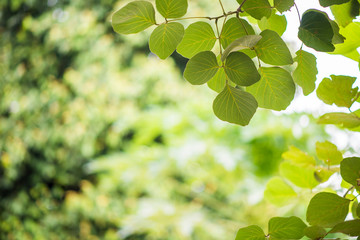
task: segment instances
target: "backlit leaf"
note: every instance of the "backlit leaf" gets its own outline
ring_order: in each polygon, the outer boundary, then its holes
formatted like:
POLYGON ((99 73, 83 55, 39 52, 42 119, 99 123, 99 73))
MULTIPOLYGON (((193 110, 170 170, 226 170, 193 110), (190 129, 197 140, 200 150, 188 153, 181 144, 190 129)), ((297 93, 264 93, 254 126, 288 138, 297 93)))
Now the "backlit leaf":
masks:
POLYGON ((188 4, 187 0, 156 0, 156 7, 160 14, 165 18, 177 18, 181 17, 186 14, 188 6, 188 4))
POLYGON ((150 50, 157 55, 160 59, 165 59, 171 55, 175 50, 178 45, 181 41, 183 37, 184 33, 184 28, 182 24, 174 22, 162 24, 155 29, 152 33, 150 37, 149 44, 150 50))
POLYGON ((340 26, 345 27, 353 21, 359 14, 359 2, 356 0, 351 0, 344 4, 338 5, 333 5, 330 7, 331 11, 334 16, 336 21, 340 26))
POLYGON ((265 30, 260 34, 262 38, 255 47, 259 57, 263 62, 274 65, 285 65, 292 64, 293 60, 289 50, 285 43, 277 33, 271 30, 265 30))
POLYGON ((185 69, 184 74, 185 79, 189 81, 191 84, 196 85, 200 85, 205 83, 211 79, 217 72, 219 68, 219 66, 216 57, 214 53, 210 51, 205 51, 197 54, 192 58, 189 60, 187 64, 185 69))
POLYGON ((359 56, 360 56, 356 49, 360 46, 360 22, 353 22, 348 25, 344 28, 340 29, 340 33, 346 38, 344 42, 344 43, 335 45, 335 49, 334 54, 341 54, 351 58, 352 59, 356 61, 359 61, 359 56), (352 56, 352 52, 353 54, 355 56, 352 56))
POLYGON ((295 85, 290 74, 285 70, 281 68, 277 67, 269 68, 262 67, 259 69, 261 77, 260 81, 249 87, 247 87, 247 91, 253 94, 258 102, 260 107, 271 109, 279 111, 287 108, 294 97, 295 91, 295 85))
POLYGON ((297 148, 293 146, 290 146, 288 151, 283 153, 282 156, 285 160, 288 160, 298 165, 305 166, 315 166, 316 164, 315 158, 311 156, 297 148))
MULTIPOLYGON (((214 76, 214 77, 210 79, 207 83, 208 87, 213 90, 219 93, 224 89, 226 82, 226 75, 223 67, 220 67, 218 71, 214 76)), ((221 63, 220 54, 217 58, 219 66, 223 64, 221 63)))
POLYGON ((213 108, 215 115, 220 119, 232 123, 238 124, 244 126, 248 124, 255 113, 257 108, 257 103, 254 97, 250 94, 244 91, 230 86, 231 85, 226 85, 224 89, 215 99, 213 104, 213 108))
POLYGON ((316 152, 319 159, 323 161, 327 165, 338 165, 343 160, 342 153, 337 149, 336 145, 335 145, 328 141, 324 141, 326 142, 316 142, 316 152))
POLYGON ((280 172, 282 176, 289 180, 295 185, 299 187, 311 189, 315 187, 320 183, 315 179, 314 174, 314 169, 304 167, 293 164, 289 162, 284 162, 280 164, 280 172))
POLYGON ((275 205, 279 206, 283 206, 286 204, 290 203, 297 195, 293 188, 286 183, 285 182, 282 178, 278 177, 274 177, 269 180, 269 181, 266 186, 266 188, 264 192, 264 197, 270 202, 275 205))
POLYGON ((275 10, 274 10, 269 18, 264 17, 260 20, 258 20, 258 25, 261 30, 265 30, 268 29, 277 32, 280 37, 285 31, 287 26, 287 23, 285 15, 277 15, 275 10))
POLYGON ((195 22, 188 27, 185 31, 184 37, 180 43, 177 48, 177 52, 187 58, 191 58, 198 53, 204 51, 210 51, 213 47, 216 41, 216 36, 211 25, 205 22, 195 22))
POLYGON ((270 219, 268 229, 269 227, 269 234, 272 239, 299 239, 303 237, 304 235, 304 230, 307 226, 306 225, 300 218, 296 217, 292 216, 294 217, 275 217, 270 219))
POLYGON ((151 3, 144 1, 135 1, 128 4, 124 7, 117 11, 112 15, 112 25, 115 32, 122 34, 131 34, 140 32, 153 25, 156 23, 155 18, 155 11, 151 3))
POLYGON ((330 52, 334 51, 335 47, 332 43, 332 41, 334 34, 331 24, 328 19, 327 15, 321 11, 315 10, 308 10, 303 14, 300 25, 298 35, 299 39, 307 46, 312 48, 318 51, 326 52, 330 52))
POLYGON ((333 227, 337 224, 344 221, 348 213, 349 208, 350 200, 341 197, 333 193, 324 192, 320 192, 313 197, 310 202, 306 214, 306 218, 310 225, 314 225, 327 228, 328 227, 333 227))
POLYGON ((266 240, 265 234, 263 230, 258 226, 254 225, 251 225, 251 226, 240 228, 237 233, 235 240, 266 240))
POLYGON ((262 37, 263 36, 257 35, 246 35, 235 40, 224 50, 221 61, 225 61, 229 54, 232 52, 238 51, 243 49, 252 48, 257 44, 262 37))
POLYGON ((231 81, 241 86, 248 86, 252 85, 260 80, 260 75, 257 70, 254 63, 251 59, 250 57, 243 53, 239 52, 233 52, 227 57, 224 68, 227 76, 231 81))
POLYGON ((297 62, 297 66, 293 73, 293 78, 295 83, 299 85, 303 90, 304 96, 308 95, 315 90, 315 86, 316 76, 318 73, 316 59, 316 57, 312 54, 302 50, 299 50, 296 54, 297 56, 293 60, 297 62))
POLYGON ((337 125, 341 127, 352 129, 360 126, 360 119, 356 114, 352 113, 344 113, 338 112, 340 113, 329 113, 325 114, 319 118, 318 123, 321 124, 332 124, 337 125))
POLYGON ((360 158, 356 157, 349 157, 351 158, 346 158, 341 162, 340 167, 340 172, 343 179, 344 180, 349 183, 356 187, 357 190, 360 190, 360 158))
POLYGON ((282 12, 290 10, 290 8, 294 5, 295 1, 293 0, 274 0, 274 6, 278 11, 282 13, 282 12))
POLYGON ((351 107, 357 95, 358 91, 358 87, 352 89, 352 86, 357 78, 346 76, 339 76, 331 75, 331 79, 325 77, 320 84, 316 92, 318 97, 324 102, 329 105, 334 104, 340 107, 347 107, 347 108, 351 107))
MULTIPOLYGON (((243 5, 243 10, 245 11, 251 16, 259 20, 263 17, 265 17, 269 18, 271 14, 271 6, 268 1, 269 0, 249 0, 251 1, 246 1, 243 5)), ((239 4, 240 4, 244 1, 242 0, 237 0, 239 4)))

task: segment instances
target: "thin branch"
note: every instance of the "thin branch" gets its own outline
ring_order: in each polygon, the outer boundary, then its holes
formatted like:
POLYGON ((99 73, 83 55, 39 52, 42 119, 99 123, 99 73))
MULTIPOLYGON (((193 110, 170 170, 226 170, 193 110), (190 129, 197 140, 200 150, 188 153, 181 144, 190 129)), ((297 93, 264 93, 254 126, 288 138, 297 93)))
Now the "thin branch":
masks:
POLYGON ((220 5, 222 9, 224 15, 226 15, 226 13, 221 0, 219 0, 220 5))
POLYGON ((243 12, 242 8, 245 3, 247 0, 243 0, 243 2, 242 2, 237 10, 238 14, 240 11, 242 13, 243 12))
POLYGON ((296 9, 299 21, 299 24, 301 24, 301 19, 300 12, 295 2, 294 5, 296 9))
POLYGON ((221 41, 221 37, 218 25, 218 19, 216 19, 215 22, 217 32, 219 45, 220 49, 220 55, 222 58, 222 50, 221 41))

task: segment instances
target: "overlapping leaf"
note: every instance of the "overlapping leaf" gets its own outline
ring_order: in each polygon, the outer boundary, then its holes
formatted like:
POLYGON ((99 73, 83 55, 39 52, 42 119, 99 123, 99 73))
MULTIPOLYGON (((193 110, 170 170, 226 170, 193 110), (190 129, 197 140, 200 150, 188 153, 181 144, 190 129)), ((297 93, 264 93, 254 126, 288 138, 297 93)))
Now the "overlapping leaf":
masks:
POLYGON ((311 156, 297 148, 291 145, 288 151, 283 153, 282 156, 282 158, 298 165, 307 167, 308 166, 315 166, 316 164, 315 158, 311 156))
POLYGON ((240 52, 233 52, 227 57, 224 68, 227 76, 231 81, 241 86, 248 86, 252 85, 260 80, 260 75, 257 70, 255 65, 251 58, 245 54, 240 52))
POLYGON ((348 0, 319 0, 321 6, 326 7, 333 5, 337 5, 342 4, 350 1, 348 0))
POLYGON ((271 16, 268 18, 264 17, 260 20, 258 20, 258 25, 259 27, 262 31, 268 29, 277 32, 280 37, 285 31, 287 26, 287 23, 285 15, 277 15, 275 10, 273 10, 271 16))
POLYGON ((293 164, 289 162, 283 162, 279 167, 281 175, 292 182, 295 185, 299 187, 304 188, 312 189, 318 185, 320 183, 315 179, 314 175, 314 171, 313 169, 300 166, 293 164))
POLYGON ((323 227, 315 226, 310 226, 305 229, 304 230, 304 234, 308 237, 313 240, 316 240, 324 238, 327 234, 327 232, 323 227))
POLYGON ((191 58, 198 53, 204 51, 208 51, 212 49, 216 41, 216 37, 211 25, 205 22, 195 22, 188 27, 185 31, 184 37, 180 43, 177 48, 177 52, 187 58, 191 58))
POLYGON ((294 5, 295 1, 293 0, 274 0, 274 6, 278 11, 282 13, 282 12, 290 10, 290 8, 294 5))
POLYGON ((316 151, 317 155, 320 160, 324 161, 325 164, 330 165, 338 165, 343 160, 342 153, 337 149, 336 145, 335 145, 328 141, 324 141, 326 142, 317 142, 316 145, 316 151))
MULTIPOLYGON (((223 67, 220 67, 218 71, 214 76, 214 77, 210 79, 207 83, 208 87, 213 90, 219 93, 224 89, 226 82, 226 75, 223 67)), ((220 54, 217 59, 218 61, 219 66, 222 65, 220 54)))
POLYGON ((114 13, 112 17, 112 25, 115 32, 122 34, 131 34, 140 32, 153 25, 156 23, 155 18, 155 11, 151 3, 144 1, 135 1, 128 4, 124 7, 114 13))
POLYGON ((333 29, 330 23, 326 14, 320 11, 316 10, 308 10, 303 14, 300 25, 298 35, 299 39, 307 46, 319 51, 327 52, 331 52, 335 50, 334 44, 333 46, 332 41, 334 34, 333 29))
POLYGON ((246 35, 235 40, 224 50, 221 61, 225 61, 228 56, 231 52, 239 51, 240 50, 253 48, 259 41, 262 37, 263 36, 257 35, 246 35))
MULTIPOLYGON (((255 35, 255 32, 251 26, 246 20, 242 19, 234 18, 229 18, 231 19, 227 20, 221 32, 221 43, 224 49, 225 49, 235 40, 247 35, 255 35)), ((256 56, 256 55, 253 51, 247 50, 243 51, 247 54, 252 58, 256 56)))
POLYGON ((334 16, 336 21, 340 26, 345 27, 353 21, 359 14, 359 4, 358 0, 349 0, 345 3, 340 5, 333 5, 330 7, 331 11, 334 16))
POLYGON ((319 118, 318 123, 321 124, 332 124, 337 125, 340 127, 342 127, 352 129, 360 126, 360 117, 359 117, 354 113, 346 113, 337 112, 333 113, 329 113, 325 114, 319 118))
POLYGON ((297 62, 297 66, 293 73, 293 78, 295 83, 299 85, 303 90, 304 95, 308 95, 315 90, 315 86, 316 76, 318 73, 317 67, 316 58, 314 55, 303 50, 299 50, 296 54, 297 56, 293 60, 297 62))
POLYGON ((337 224, 344 221, 348 213, 349 209, 350 200, 341 197, 333 193, 322 192, 315 195, 311 200, 307 209, 306 218, 310 225, 318 226, 327 228, 328 227, 333 227, 337 224))
MULTIPOLYGON (((253 0, 249 1, 246 1, 243 5, 243 10, 245 10, 248 14, 256 19, 260 20, 263 17, 270 17, 271 13, 271 6, 268 1, 269 0, 253 0)), ((237 0, 239 4, 243 4, 243 0, 237 0)))
POLYGON ((155 29, 152 33, 150 37, 149 44, 150 50, 162 59, 165 59, 171 55, 175 50, 178 45, 181 41, 183 37, 184 33, 184 28, 182 24, 174 22, 162 24, 155 29))
POLYGON ((360 219, 356 219, 354 220, 346 221, 338 224, 333 227, 330 231, 330 233, 342 233, 346 234, 350 236, 360 236, 360 219))
POLYGON ((184 74, 185 79, 189 81, 191 84, 196 85, 200 85, 205 83, 211 79, 217 72, 219 68, 219 66, 216 57, 214 53, 210 51, 205 51, 197 54, 192 58, 189 60, 187 64, 185 69, 184 74))
POLYGON ((186 14, 188 6, 188 4, 187 0, 156 0, 156 7, 160 14, 165 18, 177 18, 181 17, 186 14))
POLYGON ((258 54, 258 56, 263 62, 274 65, 285 65, 292 64, 293 60, 290 52, 284 41, 281 38, 275 31, 269 30, 265 30, 259 34, 263 37, 262 38, 255 47, 256 50, 258 54))
POLYGON ((286 109, 294 97, 295 91, 295 85, 290 74, 285 70, 281 68, 277 67, 269 68, 262 67, 259 69, 261 77, 260 81, 249 87, 247 87, 247 91, 253 94, 258 102, 260 107, 276 110, 280 111, 286 109))
POLYGON ((220 119, 232 123, 238 124, 244 126, 248 124, 255 113, 258 106, 256 101, 254 97, 250 94, 242 90, 233 87, 227 84, 224 89, 215 99, 213 104, 213 108, 215 115, 220 119))

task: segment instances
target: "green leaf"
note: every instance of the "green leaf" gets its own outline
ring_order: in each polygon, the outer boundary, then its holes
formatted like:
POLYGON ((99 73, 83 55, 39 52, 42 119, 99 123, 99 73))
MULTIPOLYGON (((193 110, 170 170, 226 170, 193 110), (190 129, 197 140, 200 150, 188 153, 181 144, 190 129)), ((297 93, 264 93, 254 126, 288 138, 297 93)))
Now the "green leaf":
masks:
POLYGON ((235 40, 243 36, 250 35, 255 35, 255 33, 253 29, 249 23, 245 20, 243 19, 233 18, 229 18, 231 19, 227 20, 222 30, 221 35, 221 42, 224 49, 225 49, 235 40))
POLYGON ((318 121, 319 124, 332 124, 337 125, 341 127, 352 129, 360 126, 360 118, 355 115, 357 114, 351 113, 342 113, 338 112, 340 113, 328 113, 320 117, 318 121))
POLYGON ((304 230, 307 226, 306 225, 300 218, 292 216, 293 217, 275 217, 270 219, 269 224, 269 234, 271 238, 280 239, 299 239, 303 237, 304 235, 304 230))
POLYGON ((316 152, 319 159, 323 161, 327 165, 338 165, 343 160, 342 153, 337 149, 336 145, 335 145, 328 141, 324 141, 326 142, 316 142, 316 152))
POLYGON ((350 1, 348 0, 319 0, 321 6, 326 7, 333 5, 337 5, 342 4, 350 1))
POLYGON ((281 68, 277 67, 269 68, 262 67, 259 69, 261 77, 260 81, 251 86, 247 88, 247 91, 253 94, 258 102, 260 107, 276 110, 278 111, 286 109, 294 97, 295 91, 295 85, 290 74, 285 70, 281 68))
POLYGON ((360 217, 360 209, 358 200, 355 198, 351 207, 351 212, 354 219, 359 219, 360 217))
POLYGON ((240 52, 233 52, 227 57, 224 68, 227 76, 231 81, 241 86, 248 86, 252 85, 260 80, 260 75, 257 70, 255 65, 251 58, 245 54, 240 52))
POLYGON ((305 45, 318 51, 326 52, 330 52, 334 51, 335 47, 332 43, 332 41, 334 34, 331 24, 328 19, 327 14, 320 11, 314 10, 308 10, 303 14, 300 25, 298 35, 299 38, 305 45))
POLYGON ((250 94, 244 91, 230 86, 231 85, 226 85, 224 89, 215 99, 213 104, 213 108, 215 115, 220 119, 232 123, 238 124, 243 126, 248 125, 251 119, 255 113, 258 105, 254 97, 250 94))
POLYGON ((275 9, 270 17, 270 18, 263 17, 261 20, 258 20, 258 25, 259 27, 262 31, 268 29, 276 32, 280 36, 285 32, 287 25, 286 17, 283 15, 277 15, 275 9))
POLYGON ((283 153, 282 156, 283 159, 291 161, 291 162, 301 166, 315 166, 316 164, 314 157, 310 156, 306 153, 293 146, 290 146, 288 151, 283 153))
POLYGON ((327 181, 335 172, 338 172, 334 169, 330 169, 319 166, 315 169, 314 175, 318 182, 322 183, 327 181))
POLYGON ((156 0, 156 7, 160 14, 165 18, 178 18, 183 16, 186 14, 188 6, 188 4, 187 0, 156 0))
POLYGON ((316 59, 316 57, 312 54, 302 50, 299 50, 296 54, 297 56, 293 60, 297 62, 297 66, 293 73, 293 78, 295 83, 299 85, 303 90, 304 96, 308 95, 315 90, 315 86, 316 76, 318 73, 316 59))
POLYGON ((360 236, 360 219, 355 219, 357 220, 352 220, 343 222, 336 225, 330 230, 330 233, 342 233, 346 234, 350 236, 360 236))
POLYGON ((317 226, 310 226, 306 228, 305 227, 304 233, 306 236, 313 240, 316 240, 324 238, 327 234, 327 232, 324 228, 317 226))
POLYGON ((292 64, 293 60, 289 50, 285 43, 277 33, 271 30, 265 30, 260 34, 262 38, 255 47, 259 57, 263 62, 274 65, 285 65, 292 64))
MULTIPOLYGON (((252 0, 250 1, 246 1, 243 5, 243 10, 256 19, 260 20, 263 17, 267 17, 268 19, 271 15, 271 6, 268 1, 269 0, 252 0)), ((239 4, 243 4, 243 0, 237 0, 239 4)))
POLYGON ((162 24, 155 29, 152 33, 150 37, 149 44, 150 50, 160 58, 165 59, 171 55, 175 50, 178 45, 181 41, 183 37, 184 33, 184 28, 182 24, 174 22, 162 24))
POLYGON ((278 177, 274 177, 269 180, 269 181, 266 186, 266 188, 264 192, 264 197, 270 202, 275 205, 279 206, 283 206, 289 203, 295 198, 297 197, 297 195, 293 188, 286 183, 282 178, 278 177))
POLYGON ((185 69, 184 74, 185 79, 189 81, 191 84, 196 85, 200 85, 205 83, 208 81, 216 74, 220 67, 219 66, 216 57, 214 53, 210 51, 205 51, 197 54, 192 58, 189 60, 187 64, 185 69))
POLYGON ((280 171, 281 175, 289 180, 295 185, 302 188, 307 188, 312 189, 318 185, 320 183, 315 179, 314 174, 314 169, 312 169, 296 165, 289 162, 284 162, 280 164, 280 171))
POLYGON ((335 226, 337 224, 344 221, 348 213, 349 209, 350 200, 341 197, 333 193, 322 192, 315 195, 311 200, 308 207, 306 215, 307 222, 311 225, 315 225, 326 228, 335 226))
POLYGON ((293 0, 274 0, 274 6, 278 11, 282 13, 282 12, 290 10, 290 8, 294 5, 295 1, 293 0))
POLYGON ((352 86, 356 79, 355 77, 343 76, 339 76, 331 75, 331 79, 325 77, 320 84, 316 92, 318 97, 325 103, 330 105, 335 103, 339 107, 345 107, 350 108, 355 100, 358 92, 358 87, 352 89, 352 86))
MULTIPOLYGON (((207 82, 208 87, 213 90, 219 93, 224 89, 226 82, 226 75, 224 69, 225 68, 220 68, 216 74, 215 73, 214 77, 207 82)), ((222 64, 220 56, 220 54, 217 58, 219 66, 222 64)))
POLYGON ((155 17, 155 11, 151 3, 144 1, 135 1, 128 4, 124 7, 117 11, 112 15, 112 26, 115 32, 122 34, 131 34, 140 32, 153 25, 156 24, 155 17))
POLYGON ((332 53, 337 54, 339 54, 347 56, 352 53, 355 52, 354 57, 348 56, 351 58, 355 60, 355 61, 359 61, 359 56, 360 56, 356 49, 360 46, 360 22, 354 22, 352 23, 351 23, 345 28, 340 29, 340 33, 347 39, 341 44, 337 44, 335 47, 335 51, 332 53))
POLYGON ((341 162, 340 167, 340 172, 343 179, 344 180, 349 183, 353 185, 358 190, 360 190, 360 158, 356 157, 349 157, 351 158, 346 158, 341 162))
POLYGON ((359 14, 359 2, 356 0, 351 0, 347 2, 347 3, 339 5, 333 5, 330 7, 331 11, 334 16, 336 21, 340 26, 345 27, 353 21, 359 14))
POLYGON ((216 37, 214 32, 210 24, 203 22, 195 22, 188 27, 185 31, 184 37, 180 43, 177 48, 177 52, 183 56, 187 58, 191 58, 198 53, 204 51, 211 51, 216 41, 216 37))
POLYGON ((236 238, 235 240, 266 240, 265 234, 262 229, 259 226, 253 225, 243 228, 240 228, 237 233, 236 238))
POLYGON ((225 61, 228 56, 231 52, 233 52, 249 48, 249 49, 254 47, 259 41, 262 37, 263 36, 257 35, 246 35, 235 40, 224 50, 221 61, 225 61))
POLYGON ((356 210, 356 214, 359 219, 360 217, 360 204, 358 203, 356 210))
POLYGON ((334 21, 330 20, 330 23, 332 27, 334 34, 332 41, 333 44, 337 44, 344 43, 345 37, 340 34, 339 32, 340 30, 338 24, 334 21))

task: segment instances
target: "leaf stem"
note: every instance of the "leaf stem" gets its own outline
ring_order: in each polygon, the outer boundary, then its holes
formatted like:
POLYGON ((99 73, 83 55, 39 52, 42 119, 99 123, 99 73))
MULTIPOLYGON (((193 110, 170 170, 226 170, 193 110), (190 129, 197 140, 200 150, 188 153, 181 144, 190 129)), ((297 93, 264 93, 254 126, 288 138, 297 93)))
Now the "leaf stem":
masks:
POLYGON ((354 189, 354 186, 353 186, 349 188, 345 193, 343 197, 344 199, 346 197, 348 193, 354 189))
POLYGON ((221 37, 218 25, 218 19, 216 19, 215 22, 217 32, 218 38, 217 38, 219 43, 220 53, 221 58, 222 56, 222 50, 221 41, 221 37))
POLYGON ((243 2, 242 2, 237 10, 238 14, 240 12, 243 12, 242 8, 245 3, 247 0, 243 0, 243 2))

